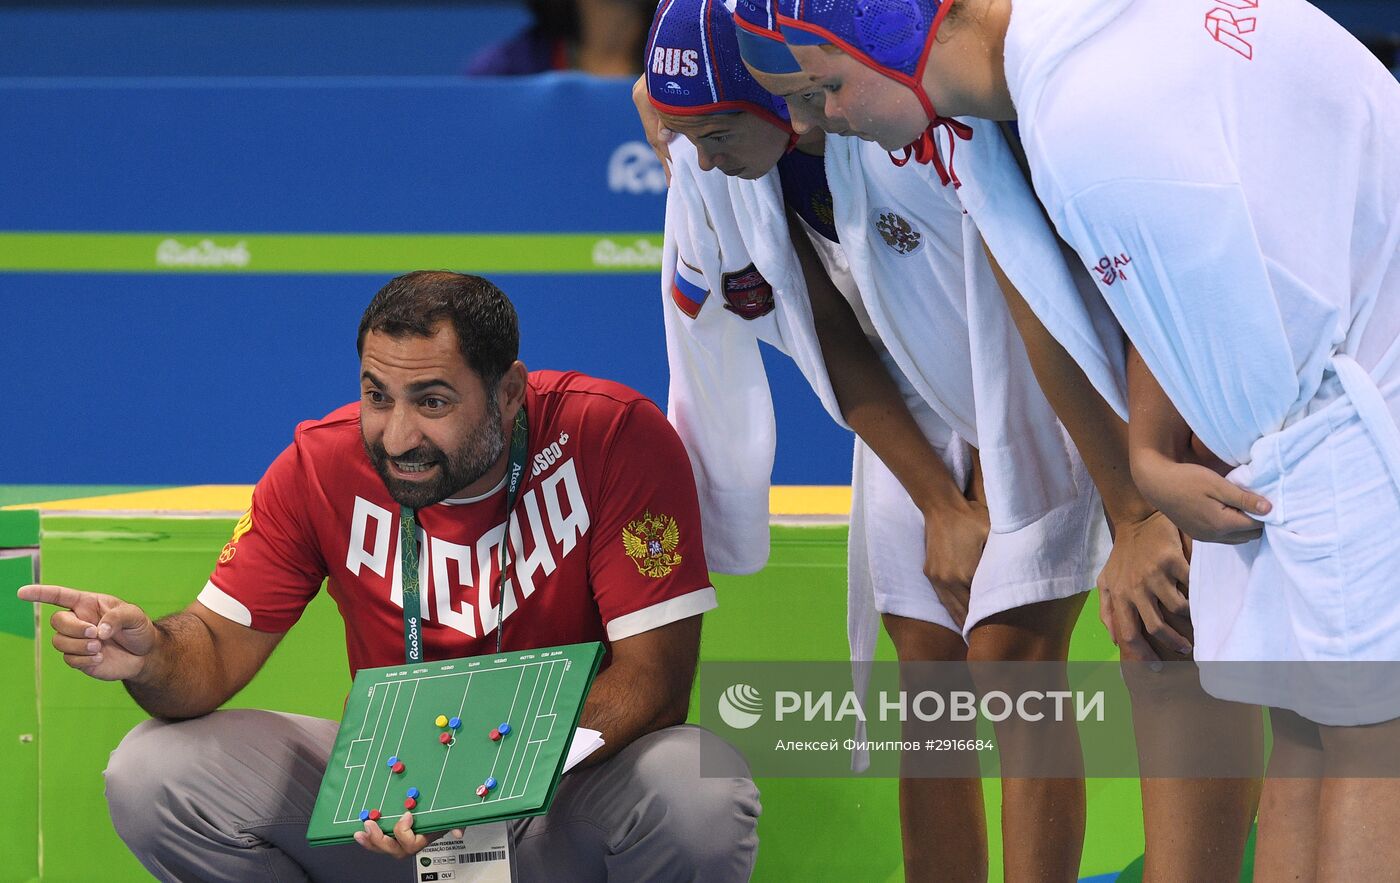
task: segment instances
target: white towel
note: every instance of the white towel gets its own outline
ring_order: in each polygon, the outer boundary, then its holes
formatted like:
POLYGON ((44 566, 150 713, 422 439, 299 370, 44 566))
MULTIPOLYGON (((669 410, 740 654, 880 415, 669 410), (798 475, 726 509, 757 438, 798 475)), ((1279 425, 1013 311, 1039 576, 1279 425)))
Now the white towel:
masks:
POLYGON ((662 284, 670 378, 668 415, 689 451, 697 485, 709 569, 723 573, 752 573, 765 566, 769 548, 769 491, 777 434, 770 391, 759 348, 760 339, 792 357, 832 417, 843 423, 816 338, 810 305, 790 243, 784 253, 762 241, 747 242, 730 200, 728 180, 719 170, 700 171, 694 148, 682 138, 672 144, 673 181, 668 192, 662 284))
MULTIPOLYGON (((1400 435, 1393 430, 1400 403, 1394 347, 1400 326, 1400 84, 1339 26, 1302 0, 1230 5, 1230 16, 1210 19, 1213 4, 1163 0, 1016 0, 1006 43, 1007 74, 1038 194, 1059 229, 1094 275, 1102 295, 1177 409, 1206 446, 1237 468, 1231 478, 1272 498, 1263 539, 1234 549, 1198 543, 1191 572, 1197 659, 1400 659, 1400 549, 1382 548, 1377 557, 1359 549, 1366 525, 1393 524, 1400 515, 1400 435), (1355 463, 1390 481, 1356 483, 1355 463), (1260 605, 1260 591, 1272 592, 1273 606, 1260 605), (1329 596, 1339 572, 1346 590, 1329 596)), ((1228 698, 1279 701, 1275 685, 1229 688, 1228 698)), ((1391 700, 1357 694, 1349 698, 1353 723, 1391 700)), ((1338 719, 1338 710, 1302 698, 1294 708, 1315 719, 1338 719)))

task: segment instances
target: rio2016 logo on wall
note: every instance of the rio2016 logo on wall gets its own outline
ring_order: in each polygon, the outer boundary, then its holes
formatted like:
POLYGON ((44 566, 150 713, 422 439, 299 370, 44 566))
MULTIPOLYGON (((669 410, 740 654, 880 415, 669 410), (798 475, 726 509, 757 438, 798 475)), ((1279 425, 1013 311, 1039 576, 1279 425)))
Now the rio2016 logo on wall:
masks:
POLYGON ((166 238, 158 244, 155 254, 156 267, 240 268, 248 267, 251 257, 246 241, 240 241, 230 246, 219 245, 207 238, 193 244, 186 244, 174 238, 166 238))
POLYGON ((608 166, 608 185, 610 192, 636 195, 661 194, 666 190, 665 170, 649 145, 641 141, 629 141, 618 146, 612 154, 608 166))

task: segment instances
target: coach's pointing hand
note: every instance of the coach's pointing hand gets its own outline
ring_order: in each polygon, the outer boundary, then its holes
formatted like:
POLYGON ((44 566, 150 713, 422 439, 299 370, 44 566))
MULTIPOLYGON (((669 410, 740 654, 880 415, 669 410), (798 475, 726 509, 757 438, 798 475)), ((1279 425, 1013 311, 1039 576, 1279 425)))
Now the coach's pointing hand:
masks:
POLYGON ((111 595, 89 592, 54 585, 28 585, 17 590, 20 600, 50 604, 59 607, 50 620, 55 632, 51 642, 69 666, 100 680, 112 681, 133 678, 141 672, 156 636, 152 621, 140 608, 111 595))

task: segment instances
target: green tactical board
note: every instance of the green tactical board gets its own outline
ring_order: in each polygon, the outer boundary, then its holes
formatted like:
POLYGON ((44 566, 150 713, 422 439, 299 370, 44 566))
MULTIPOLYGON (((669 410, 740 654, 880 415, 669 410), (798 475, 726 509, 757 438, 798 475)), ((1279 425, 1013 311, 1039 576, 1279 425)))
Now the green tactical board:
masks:
POLYGON ((584 702, 604 651, 601 643, 593 642, 495 655, 362 670, 357 673, 309 825, 307 839, 314 845, 348 842, 363 825, 359 814, 370 809, 380 811, 379 825, 387 834, 403 812, 409 787, 420 791, 414 811, 414 830, 421 833, 540 814, 550 806, 584 702), (439 715, 460 718, 460 727, 454 731, 435 722, 439 715), (474 793, 490 776, 498 786, 483 798, 474 793), (494 742, 489 733, 503 723, 511 725, 509 734, 494 742), (403 773, 392 772, 390 757, 403 762, 403 773), (454 734, 446 745, 439 739, 444 732, 454 734))

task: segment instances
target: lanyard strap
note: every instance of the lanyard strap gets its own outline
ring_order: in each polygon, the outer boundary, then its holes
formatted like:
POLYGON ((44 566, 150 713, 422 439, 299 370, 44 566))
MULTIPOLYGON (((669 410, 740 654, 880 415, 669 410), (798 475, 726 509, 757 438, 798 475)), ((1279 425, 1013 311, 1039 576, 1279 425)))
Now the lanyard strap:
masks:
MULTIPOLYGON (((418 552, 416 511, 408 507, 401 507, 400 530, 401 570, 405 653, 406 663, 420 663, 423 658, 423 644, 421 630, 421 591, 418 552)), ((523 481, 528 445, 528 422, 523 403, 515 417, 509 451, 505 500, 506 523, 499 547, 499 571, 495 585, 498 596, 496 611, 496 652, 501 652, 504 614, 504 581, 506 570, 512 560, 508 550, 510 536, 509 521, 523 481)))
POLYGON ((498 572, 496 583, 497 602, 496 617, 496 652, 501 653, 504 627, 504 602, 505 596, 504 583, 507 567, 513 562, 508 550, 510 538, 510 520, 524 477, 524 468, 527 458, 528 436, 528 423, 523 403, 516 415, 511 439, 505 498, 505 524, 499 547, 498 572))
POLYGON ((418 663, 422 661, 422 646, 420 622, 420 587, 415 510, 402 506, 400 521, 400 543, 402 567, 402 591, 405 655, 406 663, 418 663))

